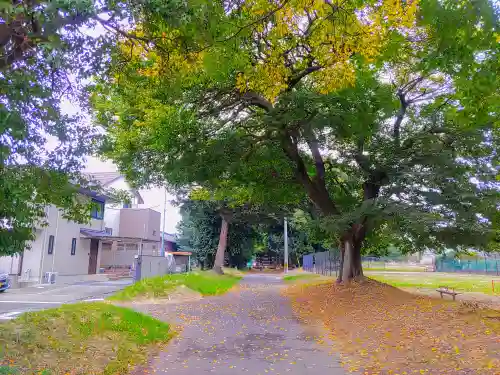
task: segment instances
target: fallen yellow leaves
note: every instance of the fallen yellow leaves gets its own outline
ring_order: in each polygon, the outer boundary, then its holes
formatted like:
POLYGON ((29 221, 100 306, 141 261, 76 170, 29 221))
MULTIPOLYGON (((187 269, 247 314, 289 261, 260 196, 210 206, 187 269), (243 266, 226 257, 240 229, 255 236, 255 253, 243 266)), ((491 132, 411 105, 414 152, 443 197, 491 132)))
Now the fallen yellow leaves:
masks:
POLYGON ((361 368, 364 375, 466 375, 500 375, 500 312, 493 310, 469 311, 457 303, 413 295, 398 289, 373 281, 367 281, 361 284, 353 284, 349 286, 338 286, 331 283, 311 285, 297 284, 291 286, 285 292, 291 299, 294 310, 304 323, 316 323, 321 320, 328 333, 328 339, 334 346, 332 350, 342 353, 342 363, 348 371, 357 371, 361 368))

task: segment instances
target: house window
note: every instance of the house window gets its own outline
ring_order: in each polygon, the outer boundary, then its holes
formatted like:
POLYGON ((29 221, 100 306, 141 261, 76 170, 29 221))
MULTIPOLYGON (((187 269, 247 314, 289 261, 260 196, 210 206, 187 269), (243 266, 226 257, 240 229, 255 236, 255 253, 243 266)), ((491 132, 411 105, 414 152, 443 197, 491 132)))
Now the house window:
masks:
POLYGON ((132 251, 137 252, 138 248, 137 244, 127 244, 128 245, 126 247, 127 251, 132 251))
POLYGON ((76 243, 77 239, 76 238, 72 238, 71 249, 71 255, 75 255, 76 253, 76 243))
POLYGON ((99 201, 94 199, 92 199, 91 216, 92 218, 97 219, 103 219, 104 211, 104 202, 99 201))
POLYGON ((111 228, 105 227, 105 233, 111 236, 113 233, 113 229, 111 228))
POLYGON ((110 243, 102 243, 102 247, 101 250, 104 251, 111 251, 112 249, 112 244, 110 243))
POLYGON ((153 230, 153 236, 156 236, 156 230, 153 230))
POLYGON ((53 235, 51 235, 49 236, 48 249, 48 254, 53 254, 54 244, 54 239, 55 239, 53 235))

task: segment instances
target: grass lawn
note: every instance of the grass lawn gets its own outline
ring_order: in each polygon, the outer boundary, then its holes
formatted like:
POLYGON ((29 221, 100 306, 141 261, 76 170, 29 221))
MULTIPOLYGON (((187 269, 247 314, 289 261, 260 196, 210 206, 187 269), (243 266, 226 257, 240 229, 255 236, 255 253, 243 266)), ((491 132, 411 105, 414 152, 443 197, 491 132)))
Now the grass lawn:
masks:
POLYGON ((362 263, 363 269, 365 271, 370 271, 403 272, 424 272, 426 267, 421 265, 411 265, 394 263, 374 261, 368 261, 362 263))
POLYGON ((139 282, 125 288, 109 298, 110 300, 127 301, 138 298, 143 299, 163 298, 168 296, 175 288, 183 285, 205 296, 210 295, 218 295, 226 292, 239 282, 241 276, 229 275, 219 275, 211 271, 205 271, 203 272, 195 272, 184 274, 172 274, 143 279, 139 282))
POLYGON ((305 280, 312 279, 320 277, 320 275, 319 274, 307 273, 302 273, 304 274, 288 275, 283 277, 283 280, 287 282, 291 282, 299 280, 305 280))
POLYGON ((500 295, 500 277, 489 275, 472 275, 460 273, 443 273, 433 272, 411 273, 392 273, 366 272, 366 276, 371 278, 391 285, 397 287, 421 288, 434 289, 440 286, 447 286, 463 292, 480 292, 480 293, 500 295), (492 280, 496 280, 495 289, 495 293, 493 293, 492 286, 492 280))
POLYGON ((129 309, 106 303, 77 303, 37 312, 26 313, 14 320, 0 324, 0 365, 0 374, 41 374, 45 375, 68 374, 128 374, 131 365, 142 363, 147 359, 147 355, 160 345, 167 342, 173 335, 168 324, 129 309))
POLYGON ((310 324, 323 332, 316 332, 313 338, 317 343, 340 354, 342 364, 348 373, 352 372, 367 375, 500 375, 500 312, 495 310, 470 308, 457 302, 429 298, 425 296, 418 296, 390 286, 369 280, 361 284, 355 283, 348 286, 334 284, 330 280, 320 284, 291 284, 284 293, 291 298, 293 308, 297 315, 306 324, 310 324))

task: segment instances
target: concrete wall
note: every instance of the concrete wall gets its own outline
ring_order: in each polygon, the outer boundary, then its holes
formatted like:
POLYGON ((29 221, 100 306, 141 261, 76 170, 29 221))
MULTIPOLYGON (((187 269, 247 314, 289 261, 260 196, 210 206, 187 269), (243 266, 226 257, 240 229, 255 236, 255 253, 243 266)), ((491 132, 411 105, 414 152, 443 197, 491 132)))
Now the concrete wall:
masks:
POLYGON ((141 279, 156 276, 163 275, 168 273, 172 273, 174 271, 172 262, 167 259, 167 258, 159 256, 142 256, 141 275, 141 279))
POLYGON ((136 256, 138 252, 138 248, 136 244, 119 244, 115 242, 111 244, 109 243, 103 244, 102 248, 101 263, 101 267, 129 267, 133 265, 135 254, 136 256))
MULTIPOLYGON (((126 267, 131 266, 134 262, 134 258, 139 252, 139 247, 140 243, 122 243, 120 244, 115 242, 114 244, 109 243, 105 243, 102 245, 101 258, 101 267, 126 267)), ((143 247, 142 254, 149 256, 160 256, 160 247, 158 243, 143 243, 143 247)))
POLYGON ((119 235, 123 237, 133 237, 151 240, 160 241, 160 228, 161 216, 160 212, 155 211, 151 209, 128 208, 120 210, 120 220, 119 229, 120 227, 119 235))
POLYGON ((0 257, 0 273, 7 273, 11 275, 17 275, 19 266, 20 256, 16 254, 17 255, 0 257))

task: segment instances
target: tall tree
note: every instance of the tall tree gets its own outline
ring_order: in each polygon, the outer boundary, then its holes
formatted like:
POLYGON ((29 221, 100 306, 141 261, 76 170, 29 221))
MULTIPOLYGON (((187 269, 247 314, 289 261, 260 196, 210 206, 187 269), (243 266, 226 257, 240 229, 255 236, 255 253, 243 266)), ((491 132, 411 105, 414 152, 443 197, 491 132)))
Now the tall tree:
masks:
POLYGON ((88 19, 88 13, 94 11, 90 2, 59 2, 5 1, 0 4, 0 98, 0 255, 10 255, 22 251, 34 235, 34 226, 44 224, 46 204, 55 204, 63 209, 65 215, 79 221, 86 221, 88 217, 89 201, 76 199, 80 183, 78 173, 81 166, 82 156, 89 151, 94 130, 82 122, 80 117, 67 115, 63 110, 63 103, 75 100, 76 83, 70 73, 76 71, 80 61, 88 54, 81 43, 83 38, 78 34, 78 27, 83 26, 88 19))
POLYGON ((252 196, 252 192, 248 188, 239 185, 233 186, 229 181, 221 182, 217 184, 218 186, 210 191, 206 189, 198 187, 191 190, 189 198, 203 202, 209 206, 202 205, 201 207, 212 209, 213 214, 219 218, 220 226, 218 246, 213 264, 213 270, 222 275, 228 241, 232 238, 238 237, 241 232, 245 232, 249 235, 254 232, 252 225, 280 222, 286 213, 290 213, 290 207, 286 204, 277 205, 276 202, 270 202, 267 197, 263 200, 259 202, 259 196, 252 196), (231 228, 238 228, 234 235, 231 228))
POLYGON ((361 253, 364 240, 375 240, 379 233, 388 233, 401 248, 486 246, 498 200, 497 166, 499 87, 498 19, 489 0, 465 3, 433 0, 409 1, 299 1, 236 3, 199 2, 188 5, 190 14, 196 14, 175 27, 163 21, 163 13, 142 8, 137 21, 147 43, 142 45, 120 40, 109 72, 116 78, 95 85, 93 101, 99 123, 107 128, 107 153, 128 173, 149 181, 168 181, 174 184, 229 183, 252 190, 252 197, 272 195, 284 199, 300 188, 313 204, 323 223, 343 251, 343 280, 362 276, 361 253), (204 33, 197 35, 191 31, 204 28, 204 33))
POLYGON ((88 220, 89 202, 77 197, 81 187, 98 188, 82 178, 79 172, 83 166, 83 156, 92 152, 96 130, 89 125, 82 113, 70 114, 74 111, 73 104, 85 106, 83 85, 89 77, 99 73, 108 54, 108 46, 116 31, 108 28, 108 21, 122 22, 130 17, 134 11, 133 3, 125 1, 59 0, 51 1, 13 0, 0 2, 0 220, 0 256, 21 252, 34 236, 34 227, 45 222, 45 206, 52 203, 64 210, 64 215, 80 222, 88 220), (103 29, 108 29, 114 33, 98 32, 103 29))
MULTIPOLYGON (((182 219, 179 224, 180 237, 179 238, 179 244, 182 248, 193 252, 195 257, 199 261, 203 268, 213 268, 215 264, 215 259, 218 249, 221 228, 222 228, 222 218, 219 214, 219 204, 210 201, 188 200, 181 205, 181 211, 182 219)), ((231 229, 227 237, 227 248, 222 255, 224 260, 226 253, 228 258, 230 266, 243 267, 253 254, 254 242, 257 234, 252 224, 247 221, 236 221, 231 224, 231 229)))

